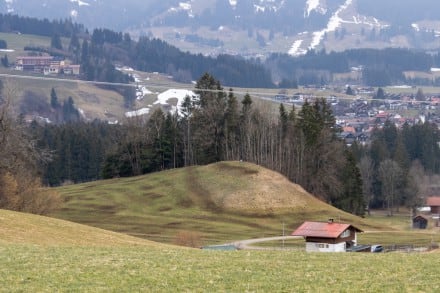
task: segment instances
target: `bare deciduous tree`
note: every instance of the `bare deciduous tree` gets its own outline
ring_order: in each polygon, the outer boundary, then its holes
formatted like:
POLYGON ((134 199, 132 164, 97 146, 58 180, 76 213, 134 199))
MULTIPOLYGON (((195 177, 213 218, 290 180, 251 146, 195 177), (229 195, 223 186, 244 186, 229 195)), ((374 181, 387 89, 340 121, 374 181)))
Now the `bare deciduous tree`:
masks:
POLYGON ((44 214, 59 206, 61 202, 59 195, 53 191, 46 191, 42 188, 37 169, 38 164, 49 159, 48 153, 38 150, 35 142, 28 133, 28 128, 22 120, 13 117, 10 100, 8 96, 0 106, 0 208, 15 210, 40 214, 44 214))
POLYGON ((369 156, 363 156, 358 166, 361 173, 362 180, 363 182, 363 192, 364 200, 367 206, 367 211, 369 215, 370 213, 370 205, 373 198, 373 193, 372 189, 374 172, 374 164, 372 160, 369 156))
POLYGON ((394 161, 390 159, 386 159, 386 160, 380 163, 379 170, 379 174, 380 180, 382 184, 382 193, 385 197, 386 202, 388 211, 390 216, 394 215, 393 214, 393 208, 396 203, 398 194, 399 187, 402 181, 402 171, 399 165, 394 161))

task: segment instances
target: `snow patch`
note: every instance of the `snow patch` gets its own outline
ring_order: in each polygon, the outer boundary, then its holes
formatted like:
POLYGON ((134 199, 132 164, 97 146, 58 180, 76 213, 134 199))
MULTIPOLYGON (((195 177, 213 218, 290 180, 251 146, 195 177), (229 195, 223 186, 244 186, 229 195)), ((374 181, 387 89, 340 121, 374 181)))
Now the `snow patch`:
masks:
POLYGON ((90 6, 90 4, 86 2, 84 2, 80 0, 70 0, 70 2, 75 3, 76 3, 80 6, 90 6))
POLYGON ((231 6, 236 7, 237 3, 237 0, 229 0, 229 2, 231 6))
POLYGON ((15 0, 5 0, 7 11, 9 13, 13 13, 14 11, 14 9, 12 5, 15 0))
POLYGON ((312 11, 314 11, 323 15, 327 13, 327 9, 322 6, 321 4, 321 0, 307 0, 306 5, 305 11, 304 12, 304 16, 305 18, 309 17, 312 11))
POLYGON ((303 40, 296 40, 293 44, 291 48, 288 53, 290 55, 294 56, 298 56, 304 54, 305 54, 305 50, 304 50, 300 48, 303 42, 303 40))
POLYGON ((433 68, 435 67, 431 68, 431 72, 440 72, 440 68, 433 68))
POLYGON ((309 17, 311 12, 319 7, 320 3, 320 0, 307 0, 306 5, 305 17, 309 17))
POLYGON ((125 113, 125 117, 130 118, 144 115, 149 114, 150 110, 150 108, 142 108, 134 111, 128 112, 125 113))
POLYGON ((413 27, 415 31, 418 32, 420 31, 420 28, 418 24, 414 23, 412 25, 411 23, 412 29, 413 27))
POLYGON ((152 94, 154 93, 149 90, 144 86, 136 88, 136 98, 137 100, 141 100, 147 95, 152 94))
POLYGON ((16 50, 12 49, 0 49, 0 52, 13 52, 16 50))
POLYGON ((184 99, 188 96, 192 98, 197 98, 198 96, 193 91, 182 89, 170 89, 158 95, 157 100, 154 104, 156 104, 167 105, 169 100, 172 99, 176 99, 178 100, 177 105, 177 109, 180 111, 182 103, 183 103, 184 99))
POLYGON ((313 33, 313 39, 310 46, 309 45, 309 49, 315 49, 321 42, 325 34, 334 31, 344 22, 340 15, 343 12, 352 4, 353 0, 347 0, 334 14, 330 19, 327 25, 327 28, 324 29, 313 33))
POLYGON ((265 11, 265 7, 257 5, 254 5, 255 11, 258 12, 264 12, 265 11))
POLYGON ((83 118, 86 118, 85 111, 83 109, 79 108, 78 107, 78 111, 83 118))
POLYGON ((185 3, 181 2, 180 4, 179 2, 179 7, 184 10, 191 10, 191 8, 192 8, 190 3, 185 3))
POLYGON ((70 17, 77 18, 78 16, 78 11, 76 10, 71 10, 70 15, 72 16, 70 17))
POLYGON ((397 86, 393 86, 390 88, 401 89, 408 89, 412 88, 411 86, 407 85, 395 85, 397 86))

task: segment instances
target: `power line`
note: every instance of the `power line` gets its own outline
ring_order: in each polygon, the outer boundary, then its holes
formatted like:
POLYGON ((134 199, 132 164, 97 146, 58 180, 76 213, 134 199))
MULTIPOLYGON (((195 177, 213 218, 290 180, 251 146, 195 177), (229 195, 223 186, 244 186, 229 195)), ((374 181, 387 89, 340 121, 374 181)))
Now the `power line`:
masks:
MULTIPOLYGON (((146 87, 167 90, 171 88, 185 89, 185 90, 209 92, 215 93, 226 92, 231 88, 235 94, 243 95, 248 94, 252 96, 257 96, 269 98, 270 101, 282 103, 282 101, 274 100, 267 96, 272 96, 277 93, 258 91, 246 91, 241 88, 228 87, 228 89, 217 90, 213 89, 198 89, 193 86, 182 84, 177 85, 169 83, 162 84, 148 83, 143 82, 127 83, 105 82, 74 79, 67 79, 51 77, 34 76, 0 73, 0 77, 6 78, 35 80, 72 83, 82 84, 101 85, 111 86, 128 87, 136 88, 141 87, 146 87)), ((397 102, 404 104, 409 104, 414 101, 408 101, 385 99, 379 99, 367 96, 360 97, 358 96, 349 97, 345 96, 343 97, 335 97, 340 100, 353 101, 367 101, 371 102, 375 101, 388 103, 397 102)), ((326 99, 330 96, 334 97, 335 94, 318 95, 315 93, 300 93, 310 99, 322 98, 326 99)), ((274 90, 275 92, 276 89, 267 88, 268 91, 274 90)), ((156 92, 151 94, 157 94, 156 92)))

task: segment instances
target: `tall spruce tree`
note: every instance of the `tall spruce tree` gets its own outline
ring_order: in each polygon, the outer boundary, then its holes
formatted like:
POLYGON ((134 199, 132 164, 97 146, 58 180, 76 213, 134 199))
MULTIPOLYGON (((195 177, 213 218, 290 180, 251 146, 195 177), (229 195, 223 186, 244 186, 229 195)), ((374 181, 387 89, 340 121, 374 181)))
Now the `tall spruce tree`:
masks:
POLYGON ((342 186, 343 184, 342 192, 339 197, 335 199, 335 206, 341 209, 356 215, 363 216, 365 212, 365 203, 363 195, 362 186, 363 186, 362 177, 359 169, 356 164, 356 160, 351 152, 347 150, 345 153, 345 158, 346 162, 344 168, 342 169, 341 176, 342 186))

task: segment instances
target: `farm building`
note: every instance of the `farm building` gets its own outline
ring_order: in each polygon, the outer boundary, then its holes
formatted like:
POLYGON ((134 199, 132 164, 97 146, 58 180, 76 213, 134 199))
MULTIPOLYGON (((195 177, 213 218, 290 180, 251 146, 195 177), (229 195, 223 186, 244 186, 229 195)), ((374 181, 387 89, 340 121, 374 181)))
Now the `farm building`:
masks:
POLYGON ((80 65, 74 65, 69 63, 71 62, 62 58, 58 58, 51 56, 21 56, 16 58, 15 70, 43 73, 46 75, 51 74, 58 74, 62 73, 66 75, 79 75, 80 71, 80 65))
POLYGON ((426 201, 426 205, 430 207, 432 215, 433 214, 440 214, 440 196, 430 196, 432 197, 428 197, 426 201))
POLYGON ((335 223, 332 219, 327 222, 305 222, 290 235, 295 236, 301 236, 305 238, 306 244, 306 252, 343 252, 357 244, 357 233, 363 231, 349 224, 339 223, 335 223))
POLYGON ((418 215, 414 217, 412 221, 412 225, 413 229, 426 229, 428 224, 428 219, 425 217, 421 215, 418 215))

